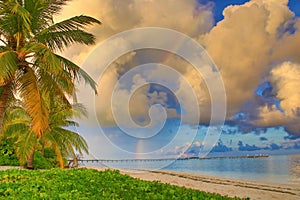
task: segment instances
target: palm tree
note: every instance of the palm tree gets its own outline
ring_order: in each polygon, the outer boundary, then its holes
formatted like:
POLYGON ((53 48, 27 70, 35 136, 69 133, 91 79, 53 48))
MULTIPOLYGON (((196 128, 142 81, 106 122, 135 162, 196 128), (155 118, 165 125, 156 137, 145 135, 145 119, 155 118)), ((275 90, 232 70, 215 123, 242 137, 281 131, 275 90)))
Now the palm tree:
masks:
POLYGON ((88 153, 88 146, 83 137, 77 133, 68 129, 69 126, 77 126, 78 124, 71 119, 75 116, 78 117, 82 115, 86 115, 86 112, 84 108, 81 104, 76 104, 71 107, 66 106, 59 101, 51 101, 52 97, 46 101, 46 107, 50 109, 49 128, 41 137, 37 137, 33 131, 31 125, 31 118, 22 107, 16 106, 9 107, 8 112, 5 114, 3 126, 3 131, 4 137, 14 139, 15 143, 14 146, 16 154, 22 166, 27 162, 27 168, 33 168, 33 164, 34 160, 33 153, 39 147, 43 148, 50 147, 56 154, 60 167, 64 169, 64 160, 69 157, 73 158, 75 164, 77 160, 75 152, 78 152, 79 154, 88 153))
POLYGON ((75 117, 87 116, 87 112, 83 105, 77 103, 72 105, 70 108, 69 105, 57 100, 53 95, 49 95, 47 99, 47 106, 49 109, 50 117, 49 122, 49 130, 42 136, 41 141, 43 146, 50 147, 54 150, 56 154, 61 168, 64 168, 64 158, 72 158, 75 164, 77 163, 77 157, 75 153, 76 151, 81 155, 84 153, 88 153, 88 146, 84 138, 77 133, 67 128, 71 126, 75 127, 79 125, 72 119, 75 117))
POLYGON ((41 138, 43 134, 49 130, 49 113, 46 107, 43 96, 53 93, 67 104, 70 104, 68 97, 74 95, 75 88, 74 84, 74 80, 79 81, 83 78, 96 92, 96 83, 80 67, 69 60, 55 53, 63 50, 74 43, 78 43, 87 45, 94 44, 95 40, 94 36, 84 30, 86 26, 94 23, 101 24, 98 20, 88 16, 76 16, 54 24, 53 15, 59 14, 63 7, 69 0, 0 0, 0 131, 2 130, 4 114, 7 109, 9 100, 13 95, 18 96, 24 109, 29 116, 31 121, 32 130, 37 138, 41 138))
MULTIPOLYGON (((30 117, 22 107, 18 106, 9 106, 4 116, 1 139, 12 139, 14 142, 13 146, 16 154, 19 159, 21 165, 24 165, 28 160, 30 164, 30 158, 33 162, 32 152, 34 152, 38 140, 31 127, 31 121, 32 121, 30 117)), ((32 168, 32 162, 28 168, 32 168)))

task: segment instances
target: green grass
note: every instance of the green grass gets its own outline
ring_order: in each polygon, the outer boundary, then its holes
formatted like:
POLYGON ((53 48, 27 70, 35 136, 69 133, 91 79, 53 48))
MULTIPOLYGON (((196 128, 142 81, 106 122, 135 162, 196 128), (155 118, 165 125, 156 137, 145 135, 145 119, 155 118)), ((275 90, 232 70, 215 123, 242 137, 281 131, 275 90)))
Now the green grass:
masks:
POLYGON ((114 171, 108 170, 101 172, 95 170, 81 169, 71 169, 63 170, 59 169, 43 170, 22 170, 10 169, 12 170, 0 171, 0 199, 84 199, 88 200, 93 199, 107 199, 111 200, 116 199, 128 199, 132 200, 139 199, 178 199, 182 200, 187 199, 191 200, 200 199, 207 199, 211 200, 216 199, 233 199, 228 197, 224 197, 220 195, 207 193, 182 187, 172 186, 168 184, 164 184, 157 182, 142 181, 142 180, 133 178, 129 176, 120 174, 119 171, 114 171))

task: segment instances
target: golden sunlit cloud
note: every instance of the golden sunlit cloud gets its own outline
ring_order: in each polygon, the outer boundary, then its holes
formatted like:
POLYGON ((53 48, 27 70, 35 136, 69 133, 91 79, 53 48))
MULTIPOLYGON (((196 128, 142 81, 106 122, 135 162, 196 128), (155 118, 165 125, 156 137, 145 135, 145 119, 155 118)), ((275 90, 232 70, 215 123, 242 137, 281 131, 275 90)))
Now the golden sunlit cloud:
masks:
MULTIPOLYGON (((193 38, 203 45, 214 60, 220 71, 225 84, 227 99, 227 119, 232 120, 234 114, 241 112, 241 108, 248 102, 255 101, 258 85, 266 81, 271 83, 274 95, 280 102, 281 111, 274 105, 270 106, 266 103, 257 103, 254 108, 249 110, 249 123, 255 126, 285 126, 287 130, 295 134, 300 134, 299 127, 295 126, 295 121, 299 120, 300 96, 299 74, 300 62, 300 19, 295 17, 293 12, 287 7, 288 0, 253 0, 241 5, 235 5, 229 6, 223 11, 224 19, 214 25, 212 5, 201 5, 195 0, 166 0, 162 1, 156 0, 77 0, 67 7, 57 19, 83 13, 94 16, 102 21, 103 25, 99 27, 94 27, 90 30, 97 36, 98 44, 109 37, 122 31, 134 28, 151 26, 169 28, 182 32, 193 38), (292 27, 293 31, 289 31, 292 27)), ((138 58, 139 52, 133 52, 119 59, 112 65, 99 82, 99 99, 106 103, 99 105, 96 112, 102 113, 103 120, 109 125, 114 125, 110 107, 112 90, 120 75, 120 71, 127 71, 143 59, 138 58)), ((204 123, 210 118, 210 97, 202 77, 197 75, 189 64, 176 57, 162 61, 183 73, 184 76, 193 87, 199 102, 199 106, 202 111, 201 116, 204 123)), ((131 112, 133 116, 147 115, 149 107, 156 97, 154 93, 149 93, 148 88, 144 87, 132 100, 131 112)), ((81 65, 95 47, 86 47, 80 46, 68 50, 63 54, 81 65)), ((121 48, 126 45, 131 45, 126 41, 119 41, 114 48, 121 48)), ((187 104, 183 105, 185 110, 194 110, 187 104)), ((90 66, 89 71, 97 70, 97 65, 90 66)), ((178 82, 178 92, 185 91, 178 82)), ((163 72, 152 72, 164 76, 169 76, 163 72)), ((170 109, 169 113, 176 117, 175 111, 170 109)), ((167 102, 168 98, 160 99, 161 103, 167 102)), ((154 58, 160 55, 153 54, 154 58)), ((121 95, 125 91, 119 91, 121 95)))

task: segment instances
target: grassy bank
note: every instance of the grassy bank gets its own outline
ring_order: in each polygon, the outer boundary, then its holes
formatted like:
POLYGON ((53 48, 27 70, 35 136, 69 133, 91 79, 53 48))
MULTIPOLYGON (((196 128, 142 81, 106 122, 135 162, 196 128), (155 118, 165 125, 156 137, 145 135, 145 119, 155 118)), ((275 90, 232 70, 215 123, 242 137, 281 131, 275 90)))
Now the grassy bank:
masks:
POLYGON ((40 171, 21 170, 11 169, 12 170, 0 171, 0 199, 88 199, 160 199, 187 199, 191 200, 198 199, 233 199, 216 194, 211 194, 181 187, 172 186, 168 184, 164 184, 157 182, 151 182, 139 180, 126 175, 122 175, 117 171, 108 170, 101 172, 95 170, 81 169, 71 169, 65 170, 55 169, 40 171))

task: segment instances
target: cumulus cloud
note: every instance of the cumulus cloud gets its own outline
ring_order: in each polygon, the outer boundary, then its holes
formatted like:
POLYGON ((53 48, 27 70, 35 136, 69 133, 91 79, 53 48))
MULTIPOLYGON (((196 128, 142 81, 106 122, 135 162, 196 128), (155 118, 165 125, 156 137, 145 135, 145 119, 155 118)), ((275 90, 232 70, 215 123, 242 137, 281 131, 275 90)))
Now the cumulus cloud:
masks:
MULTIPOLYGON (((203 5, 196 0, 187 0, 183 1, 179 0, 166 0, 162 1, 156 0, 100 0, 75 0, 70 6, 66 6, 62 14, 56 18, 57 21, 74 15, 83 14, 92 16, 103 22, 102 27, 94 27, 90 29, 96 34, 99 43, 100 42, 117 33, 134 28, 157 26, 173 29, 189 35, 193 37, 209 31, 213 25, 214 22, 211 4, 203 5)), ((65 54, 79 63, 82 63, 88 54, 91 48, 81 46, 80 48, 72 48, 65 54)))
POLYGON ((276 98, 280 100, 280 107, 282 111, 278 110, 274 105, 270 107, 268 106, 264 106, 259 108, 259 120, 256 121, 257 124, 261 126, 284 126, 287 131, 294 134, 300 135, 300 123, 299 125, 300 117, 300 64, 289 62, 285 62, 271 70, 270 81, 274 88, 273 88, 276 98))
MULTIPOLYGON (((185 33, 204 46, 219 68, 225 85, 227 100, 227 120, 232 121, 237 120, 233 125, 241 122, 234 117, 236 113, 245 112, 243 122, 249 130, 259 127, 284 126, 289 133, 297 134, 300 130, 296 122, 299 118, 299 83, 295 80, 299 80, 300 56, 299 46, 300 36, 300 21, 287 6, 288 0, 252 0, 242 5, 235 5, 229 6, 223 11, 224 19, 213 26, 214 22, 211 4, 201 5, 197 0, 166 0, 162 1, 154 0, 105 0, 101 1, 89 0, 77 0, 64 10, 62 15, 57 20, 73 15, 84 14, 94 16, 102 21, 103 25, 99 27, 92 27, 91 31, 96 34, 98 44, 114 34, 126 30, 140 27, 155 26, 169 28, 185 33), (268 80, 273 88, 271 92, 275 99, 280 101, 280 110, 276 105, 256 96, 255 92, 260 84, 268 80), (251 108, 243 109, 251 104, 251 108)), ((111 109, 111 103, 112 91, 121 76, 135 66, 143 63, 160 61, 164 64, 172 67, 183 75, 175 81, 168 71, 152 69, 146 74, 139 74, 131 79, 133 84, 155 77, 174 83, 175 95, 184 96, 182 107, 185 112, 192 119, 186 121, 195 121, 193 113, 196 109, 192 105, 187 84, 182 83, 186 81, 192 87, 196 95, 201 113, 201 123, 207 123, 210 119, 211 106, 210 95, 203 78, 192 66, 182 59, 164 52, 153 52, 149 51, 145 54, 136 51, 117 59, 109 68, 99 81, 99 95, 96 99, 96 112, 103 123, 110 125, 115 124, 111 109)), ((138 123, 144 125, 149 123, 149 110, 152 105, 157 103, 164 106, 169 117, 178 117, 177 110, 169 106, 170 96, 166 91, 150 91, 152 86, 147 84, 131 95, 130 106, 131 117, 138 123)), ((71 48, 63 54, 79 64, 83 63, 95 47, 81 47, 71 48)), ((106 51, 98 53, 105 54, 113 53, 114 48, 123 48, 131 44, 127 41, 119 40, 106 51)), ((114 92, 120 100, 128 97, 134 89, 134 86, 114 92)), ((93 72, 97 71, 97 63, 89 63, 88 71, 93 72)), ((118 109, 122 111, 123 105, 121 100, 118 109)), ((95 62, 103 62, 95 56, 95 62)))
POLYGON ((271 62, 270 53, 277 41, 280 28, 286 24, 294 15, 287 6, 287 1, 253 0, 242 5, 228 6, 223 12, 224 16, 224 20, 220 21, 209 33, 200 39, 220 69, 226 87, 227 99, 228 117, 239 111, 242 105, 254 97, 253 93, 257 87, 261 82, 263 77, 269 72, 270 68, 269 62, 271 62))
POLYGON ((290 133, 299 135, 300 131, 298 124, 299 96, 297 78, 299 81, 299 64, 284 61, 290 60, 295 62, 299 61, 299 46, 296 45, 300 39, 300 24, 299 19, 294 17, 294 13, 290 11, 287 5, 287 0, 274 1, 262 0, 253 0, 241 5, 228 6, 223 12, 224 16, 224 20, 220 21, 211 31, 204 36, 199 36, 199 41, 203 43, 210 54, 220 69, 225 85, 227 97, 227 112, 228 120, 234 118, 235 113, 244 112, 242 122, 238 119, 234 124, 239 125, 241 130, 246 128, 248 133, 261 127, 284 126, 286 130, 290 133), (262 99, 257 97, 255 93, 259 84, 265 81, 270 81, 273 96, 272 100, 266 98, 262 99), (280 108, 273 103, 276 100, 280 101, 280 108))
POLYGON ((276 43, 274 47, 274 51, 272 55, 272 59, 274 60, 281 61, 288 61, 286 60, 292 61, 298 63, 300 63, 300 53, 299 48, 300 34, 300 19, 298 18, 297 18, 292 21, 293 22, 293 26, 288 28, 290 29, 290 30, 284 33, 281 37, 276 43))
POLYGON ((299 83, 300 77, 300 64, 293 63, 289 62, 284 62, 279 66, 275 68, 271 71, 271 76, 270 80, 272 84, 274 87, 277 99, 281 100, 280 105, 280 106, 284 111, 285 114, 289 116, 296 116, 300 117, 299 108, 300 110, 300 81, 299 83))
MULTIPOLYGON (((91 31, 97 36, 98 44, 114 34, 134 28, 154 26, 169 28, 187 34, 192 37, 196 37, 200 34, 204 34, 210 30, 214 22, 211 4, 202 5, 198 1, 194 0, 180 1, 169 0, 161 1, 138 0, 115 1, 111 0, 97 1, 89 1, 77 0, 63 10, 63 14, 57 17, 57 21, 63 18, 84 13, 100 19, 104 24, 99 27, 92 27, 91 31)), ((130 61, 128 58, 125 63, 122 57, 120 62, 117 60, 101 78, 98 83, 99 87, 99 94, 95 101, 97 117, 100 118, 101 122, 107 125, 111 125, 115 124, 111 109, 111 103, 112 91, 118 79, 121 75, 129 70, 136 64, 140 64, 148 60, 140 56, 132 56, 130 61)), ((163 104, 169 117, 179 117, 175 109, 167 107, 166 103, 168 100, 166 94, 163 99, 161 96, 165 93, 160 93, 160 97, 156 98, 155 93, 147 93, 149 86, 135 92, 130 101, 130 113, 136 123, 140 119, 144 118, 142 125, 149 123, 149 109, 151 104, 158 103, 163 104)), ((173 67, 180 73, 184 73, 188 64, 178 57, 173 57, 166 53, 161 52, 152 54, 149 52, 145 55, 156 58, 155 62, 163 55, 161 62, 165 64, 173 67)), ((106 62, 98 59, 100 54, 104 57, 109 54, 113 53, 113 48, 124 48, 129 46, 128 41, 123 41, 121 38, 104 52, 100 52, 95 56, 88 60, 95 60, 90 62, 84 66, 88 66, 88 70, 92 75, 96 74, 98 64, 95 62, 106 62)), ((72 48, 65 52, 65 56, 80 64, 84 62, 87 57, 96 48, 80 46, 81 47, 72 48)), ((159 79, 166 79, 170 74, 161 70, 149 72, 148 77, 155 76, 159 79)), ((129 91, 135 88, 127 88, 127 91, 124 90, 115 92, 117 98, 123 99, 132 93, 129 91)), ((184 109, 194 111, 194 108, 186 108, 184 109)), ((188 80, 195 82, 192 77, 188 80)), ((192 119, 188 121, 197 121, 197 119, 192 119)), ((89 98, 86 95, 82 100, 89 98)), ((97 80, 99 77, 93 77, 97 80)), ((193 86, 199 87, 193 83, 193 86)), ((138 55, 138 52, 133 53, 138 55)))

